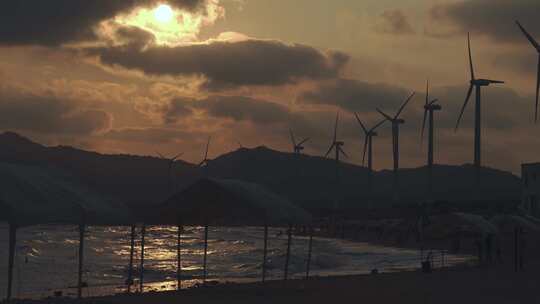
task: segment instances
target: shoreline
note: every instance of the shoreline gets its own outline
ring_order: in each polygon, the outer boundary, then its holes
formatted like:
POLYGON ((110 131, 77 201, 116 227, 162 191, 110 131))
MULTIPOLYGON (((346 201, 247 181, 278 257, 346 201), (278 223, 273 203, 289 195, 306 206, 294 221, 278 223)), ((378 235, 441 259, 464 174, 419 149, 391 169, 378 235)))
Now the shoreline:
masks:
POLYGON ((537 291, 539 280, 536 275, 540 265, 531 263, 524 272, 514 272, 508 264, 491 267, 455 267, 438 270, 428 274, 418 271, 347 276, 313 277, 307 280, 271 281, 264 283, 247 283, 241 284, 233 283, 166 292, 152 292, 141 294, 124 294, 82 299, 81 303, 74 299, 52 299, 40 301, 23 301, 22 303, 42 304, 49 303, 142 304, 187 302, 192 303, 311 303, 348 302, 355 298, 359 302, 384 304, 389 303, 453 303, 488 303, 492 304, 513 303, 539 303, 540 295, 537 291))

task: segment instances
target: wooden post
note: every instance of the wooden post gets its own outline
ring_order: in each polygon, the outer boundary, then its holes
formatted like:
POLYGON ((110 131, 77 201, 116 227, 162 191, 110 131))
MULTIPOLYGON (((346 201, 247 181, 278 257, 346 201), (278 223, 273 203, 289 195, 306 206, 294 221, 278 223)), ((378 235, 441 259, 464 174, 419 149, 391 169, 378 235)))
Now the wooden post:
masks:
POLYGON ((264 231, 264 239, 263 254, 262 273, 262 282, 264 283, 266 279, 266 275, 267 259, 268 239, 268 226, 269 225, 265 224, 264 231))
POLYGON ((287 238, 287 243, 286 258, 284 272, 284 279, 285 281, 288 279, 288 275, 290 256, 291 247, 292 235, 292 225, 289 225, 287 232, 288 240, 287 238))
POLYGON ((207 261, 208 243, 208 225, 205 225, 204 232, 204 246, 203 265, 203 282, 205 285, 207 278, 207 261))
POLYGON ((523 239, 524 235, 524 231, 522 227, 520 227, 519 230, 519 269, 522 270, 524 269, 524 247, 525 243, 523 239))
POLYGON ((309 279, 310 269, 312 256, 313 238, 313 227, 310 227, 309 243, 308 248, 308 253, 306 267, 306 275, 305 280, 309 279))
POLYGON ((12 223, 9 223, 9 246, 8 269, 8 276, 7 297, 7 301, 10 301, 12 296, 13 274, 14 259, 15 255, 16 237, 16 232, 17 228, 16 224, 12 223))
POLYGON ((130 293, 131 291, 131 287, 133 284, 133 270, 134 252, 135 240, 136 226, 132 224, 131 228, 130 243, 130 254, 128 270, 128 278, 126 282, 127 284, 127 292, 130 293))
POLYGON ((145 247, 145 240, 146 226, 143 224, 141 228, 141 252, 140 269, 139 288, 140 293, 143 293, 144 289, 144 257, 145 251, 144 253, 145 247))
POLYGON ((181 290, 182 286, 181 271, 182 271, 181 262, 181 235, 183 231, 183 225, 179 223, 177 233, 177 290, 181 290))
POLYGON ((82 298, 83 278, 83 271, 84 251, 84 247, 85 227, 86 227, 84 223, 79 225, 79 249, 78 270, 78 277, 77 294, 77 298, 80 299, 82 298))
POLYGON ((519 261, 519 239, 518 241, 519 235, 519 229, 516 227, 515 226, 514 233, 514 260, 515 272, 518 272, 519 268, 518 269, 519 264, 518 259, 519 261))

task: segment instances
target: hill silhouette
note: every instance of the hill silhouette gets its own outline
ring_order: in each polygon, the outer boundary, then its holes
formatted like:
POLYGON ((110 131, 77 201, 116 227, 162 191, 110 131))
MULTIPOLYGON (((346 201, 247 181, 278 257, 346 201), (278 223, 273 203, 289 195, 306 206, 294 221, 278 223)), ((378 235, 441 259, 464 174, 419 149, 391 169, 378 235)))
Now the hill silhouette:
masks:
MULTIPOLYGON (((339 186, 336 182, 336 169, 334 160, 316 156, 300 155, 276 151, 265 147, 257 147, 252 149, 242 148, 222 155, 210 161, 207 172, 209 177, 238 179, 261 184, 305 207, 328 207, 336 201, 343 207, 362 207, 367 205, 368 200, 366 188, 368 170, 355 164, 339 163, 339 186)), ((53 166, 70 171, 95 190, 130 204, 153 204, 165 200, 172 192, 168 185, 167 161, 156 157, 129 155, 107 155, 64 146, 48 147, 33 142, 15 133, 7 132, 0 135, 0 162, 19 162, 53 166)), ((457 166, 443 165, 434 165, 434 199, 453 202, 481 200, 483 201, 520 200, 520 179, 511 173, 483 167, 481 191, 473 191, 474 181, 474 168, 470 165, 457 166)), ((400 184, 402 203, 413 203, 426 200, 426 167, 400 170, 400 184)), ((204 171, 196 165, 178 159, 174 165, 173 176, 174 190, 178 190, 204 175, 204 171)), ((376 205, 385 206, 393 204, 391 200, 392 172, 388 170, 374 172, 374 196, 372 200, 376 205)))

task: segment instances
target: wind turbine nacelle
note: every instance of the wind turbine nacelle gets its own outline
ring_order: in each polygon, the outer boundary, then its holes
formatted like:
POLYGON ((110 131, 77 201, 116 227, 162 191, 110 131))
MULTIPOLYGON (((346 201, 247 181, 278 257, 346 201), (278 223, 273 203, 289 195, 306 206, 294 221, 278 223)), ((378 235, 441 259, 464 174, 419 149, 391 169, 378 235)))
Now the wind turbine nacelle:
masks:
POLYGON ((337 146, 343 146, 344 144, 344 142, 342 141, 336 141, 335 144, 337 146))
POLYGON ((302 146, 298 146, 295 148, 299 151, 300 151, 304 150, 304 147, 302 146))
POLYGON ((440 105, 432 105, 432 110, 439 111, 437 110, 442 110, 442 106, 440 105))
POLYGON ((471 84, 473 85, 482 86, 489 86, 492 82, 486 79, 474 79, 476 80, 471 80, 471 84))
POLYGON ((371 131, 369 135, 373 137, 378 136, 378 133, 374 131, 372 131, 372 133, 371 131))
POLYGON ((394 121, 398 124, 404 124, 405 122, 405 120, 400 118, 398 119, 397 119, 394 121))

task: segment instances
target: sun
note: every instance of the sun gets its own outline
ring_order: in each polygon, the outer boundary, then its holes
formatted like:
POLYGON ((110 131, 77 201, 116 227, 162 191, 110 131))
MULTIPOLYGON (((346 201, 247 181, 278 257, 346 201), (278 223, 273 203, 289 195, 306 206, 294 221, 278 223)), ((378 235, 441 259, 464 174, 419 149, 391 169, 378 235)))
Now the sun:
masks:
POLYGON ((174 17, 174 13, 172 9, 169 5, 164 4, 160 4, 154 11, 154 18, 159 22, 166 23, 170 22, 173 18, 174 17))

